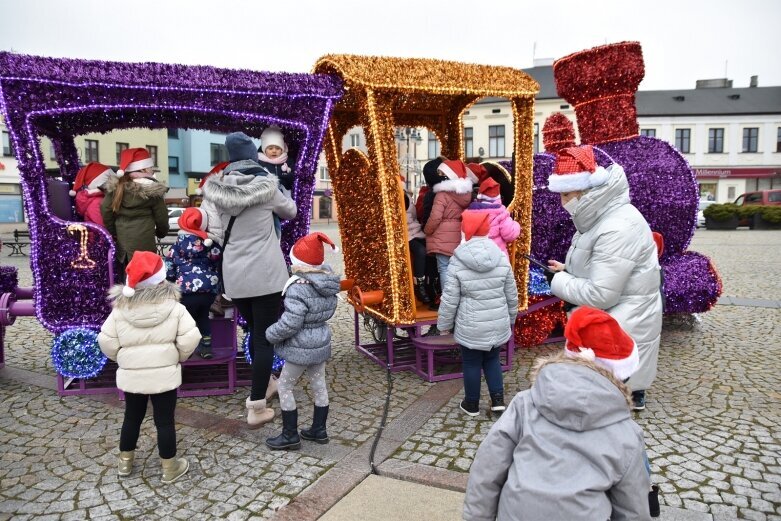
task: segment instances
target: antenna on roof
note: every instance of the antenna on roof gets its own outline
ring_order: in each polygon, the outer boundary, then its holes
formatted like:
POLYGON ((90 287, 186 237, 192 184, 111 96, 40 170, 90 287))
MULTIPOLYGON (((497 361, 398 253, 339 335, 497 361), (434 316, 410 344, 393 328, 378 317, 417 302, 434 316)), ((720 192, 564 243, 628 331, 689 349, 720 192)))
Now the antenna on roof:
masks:
POLYGON ((725 60, 725 70, 724 77, 727 78, 728 78, 728 60, 725 60))
POLYGON ((534 41, 533 46, 533 62, 536 57, 536 53, 537 41, 534 41))

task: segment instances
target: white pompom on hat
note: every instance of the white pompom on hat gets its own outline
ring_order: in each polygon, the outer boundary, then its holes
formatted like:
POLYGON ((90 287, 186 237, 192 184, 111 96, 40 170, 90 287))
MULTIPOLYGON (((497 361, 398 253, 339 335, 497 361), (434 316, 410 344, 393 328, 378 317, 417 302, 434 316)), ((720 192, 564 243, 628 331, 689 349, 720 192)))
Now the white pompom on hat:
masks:
POLYGON ((90 162, 79 170, 74 181, 73 189, 68 192, 71 197, 75 197, 80 190, 85 186, 90 189, 94 189, 98 188, 107 181, 110 176, 114 174, 113 170, 107 166, 97 162, 90 162))
POLYGON ((208 247, 212 246, 213 242, 208 236, 206 231, 208 227, 208 216, 203 209, 196 207, 187 207, 179 217, 178 222, 180 229, 188 233, 195 235, 203 240, 204 246, 208 247))
POLYGON ((581 146, 565 148, 558 153, 554 172, 548 177, 548 190, 557 193, 565 193, 579 191, 583 191, 601 186, 609 180, 609 174, 606 169, 596 164, 593 149, 589 144, 581 146))
POLYGON ((143 251, 136 251, 128 264, 126 268, 126 284, 122 290, 122 294, 126 297, 132 297, 135 293, 137 289, 152 287, 162 282, 166 279, 166 271, 164 263, 161 257, 155 253, 143 251))

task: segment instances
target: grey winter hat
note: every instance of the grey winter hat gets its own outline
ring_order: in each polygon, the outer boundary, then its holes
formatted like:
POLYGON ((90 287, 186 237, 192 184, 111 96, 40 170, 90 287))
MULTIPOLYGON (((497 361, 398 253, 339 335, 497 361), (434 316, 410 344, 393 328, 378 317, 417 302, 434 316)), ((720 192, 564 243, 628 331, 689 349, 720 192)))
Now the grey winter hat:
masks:
POLYGON ((242 132, 235 132, 226 136, 225 145, 228 151, 229 159, 230 162, 234 162, 242 160, 257 160, 257 148, 250 137, 242 132))

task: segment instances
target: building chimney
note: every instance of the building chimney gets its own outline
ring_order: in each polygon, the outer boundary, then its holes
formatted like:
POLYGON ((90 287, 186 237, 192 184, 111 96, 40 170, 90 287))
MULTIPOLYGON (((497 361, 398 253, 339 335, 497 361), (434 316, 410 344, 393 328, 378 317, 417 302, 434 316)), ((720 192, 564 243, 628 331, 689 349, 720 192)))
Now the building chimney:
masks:
POLYGON ((715 78, 717 79, 712 79, 696 80, 696 89, 717 88, 732 88, 732 81, 727 78, 715 78))
POLYGON ((548 66, 552 66, 554 62, 554 58, 537 58, 533 60, 533 66, 536 67, 548 66))
POLYGON ((758 87, 758 77, 757 75, 753 75, 750 79, 750 83, 749 87, 753 88, 758 87))

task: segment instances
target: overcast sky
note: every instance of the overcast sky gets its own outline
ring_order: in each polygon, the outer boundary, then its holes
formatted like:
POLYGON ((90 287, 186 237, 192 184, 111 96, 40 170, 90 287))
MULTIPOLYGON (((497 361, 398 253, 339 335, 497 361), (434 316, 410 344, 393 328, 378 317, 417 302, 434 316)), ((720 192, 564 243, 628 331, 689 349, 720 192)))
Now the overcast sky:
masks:
POLYGON ((154 61, 274 71, 308 72, 318 57, 327 53, 349 53, 438 58, 525 68, 533 66, 533 58, 556 58, 597 45, 628 40, 641 41, 647 72, 641 90, 693 88, 696 79, 724 77, 725 71, 736 87, 748 87, 750 75, 759 75, 759 86, 781 85, 781 0, 536 0, 413 1, 331 0, 125 0, 0 0, 0 49, 38 55, 126 61, 154 61))

